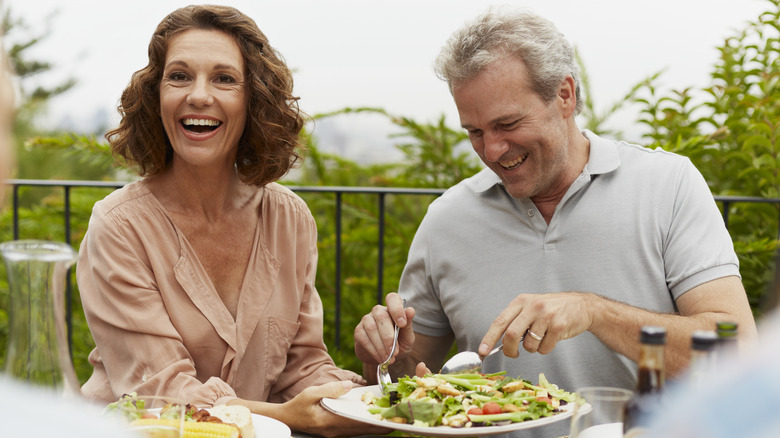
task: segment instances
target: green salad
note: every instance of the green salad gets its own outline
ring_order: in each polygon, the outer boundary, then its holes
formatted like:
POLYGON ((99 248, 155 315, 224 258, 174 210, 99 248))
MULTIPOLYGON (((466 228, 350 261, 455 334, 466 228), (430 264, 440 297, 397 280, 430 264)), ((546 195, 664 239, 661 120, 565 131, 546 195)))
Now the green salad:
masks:
POLYGON ((490 374, 431 374, 421 377, 403 377, 396 383, 388 385, 386 393, 379 398, 369 391, 363 394, 362 401, 367 404, 370 413, 383 420, 426 427, 440 426, 465 427, 500 425, 533 420, 554 415, 561 412, 561 406, 576 401, 576 394, 562 390, 558 386, 547 381, 543 373, 539 375, 538 385, 533 385, 530 381, 505 376, 505 372, 490 374))

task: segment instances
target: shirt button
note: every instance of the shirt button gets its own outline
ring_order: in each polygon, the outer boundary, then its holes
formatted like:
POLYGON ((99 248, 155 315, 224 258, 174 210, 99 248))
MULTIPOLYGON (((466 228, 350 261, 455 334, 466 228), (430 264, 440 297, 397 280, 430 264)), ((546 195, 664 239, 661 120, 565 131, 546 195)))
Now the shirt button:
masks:
POLYGON ((146 374, 143 374, 142 378, 142 382, 146 382, 148 379, 148 374, 144 373, 146 374))
POLYGON ((532 209, 529 209, 527 213, 529 217, 533 217, 535 213, 536 212, 532 209))

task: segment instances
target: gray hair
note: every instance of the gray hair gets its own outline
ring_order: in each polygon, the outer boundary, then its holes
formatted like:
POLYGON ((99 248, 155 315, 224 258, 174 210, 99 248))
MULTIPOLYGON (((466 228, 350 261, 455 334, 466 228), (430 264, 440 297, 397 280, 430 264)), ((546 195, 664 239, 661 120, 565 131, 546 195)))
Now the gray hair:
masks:
POLYGON ((574 48, 561 32, 548 20, 529 11, 510 11, 491 9, 452 34, 436 59, 434 68, 438 77, 447 82, 451 90, 457 84, 478 74, 487 66, 506 55, 517 56, 524 64, 531 79, 533 88, 545 102, 553 100, 561 83, 568 74, 574 79, 576 90, 576 105, 575 114, 579 113, 582 107, 580 74, 574 48))

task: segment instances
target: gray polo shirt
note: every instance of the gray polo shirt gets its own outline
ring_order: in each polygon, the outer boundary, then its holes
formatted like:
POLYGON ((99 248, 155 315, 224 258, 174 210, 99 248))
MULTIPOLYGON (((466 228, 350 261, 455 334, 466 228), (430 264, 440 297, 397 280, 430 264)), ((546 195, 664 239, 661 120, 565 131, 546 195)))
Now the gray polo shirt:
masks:
MULTIPOLYGON (((739 275, 738 260, 721 215, 703 177, 687 158, 664 151, 603 139, 590 132, 584 131, 591 144, 588 164, 560 201, 549 226, 530 199, 514 199, 506 192, 496 174, 487 169, 449 189, 431 205, 414 238, 398 290, 416 310, 414 330, 425 335, 439 336, 454 332, 459 349, 475 351, 494 318, 518 293, 533 294, 573 291, 591 292, 634 306, 665 313, 676 312, 675 300, 695 286, 724 276, 739 275)), ((549 355, 522 353, 515 360, 498 354, 486 360, 486 371, 506 370, 513 377, 521 376, 536 383, 539 372, 566 390, 595 385, 635 388, 636 364, 606 347, 598 338, 588 332, 559 343, 549 355)), ((560 431, 566 434, 568 422, 560 431)))

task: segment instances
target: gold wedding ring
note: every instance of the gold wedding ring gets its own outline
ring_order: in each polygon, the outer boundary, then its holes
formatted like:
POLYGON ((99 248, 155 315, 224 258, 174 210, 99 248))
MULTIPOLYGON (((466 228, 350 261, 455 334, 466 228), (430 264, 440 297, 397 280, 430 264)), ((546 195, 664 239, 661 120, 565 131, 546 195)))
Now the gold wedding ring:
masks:
POLYGON ((538 341, 542 341, 543 337, 536 334, 529 330, 528 329, 528 334, 534 339, 538 341))

